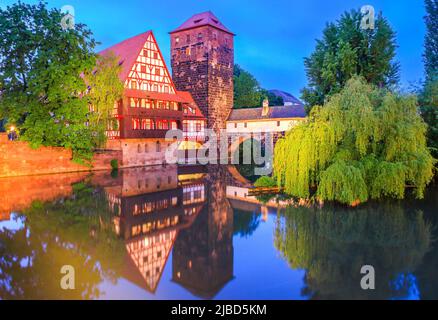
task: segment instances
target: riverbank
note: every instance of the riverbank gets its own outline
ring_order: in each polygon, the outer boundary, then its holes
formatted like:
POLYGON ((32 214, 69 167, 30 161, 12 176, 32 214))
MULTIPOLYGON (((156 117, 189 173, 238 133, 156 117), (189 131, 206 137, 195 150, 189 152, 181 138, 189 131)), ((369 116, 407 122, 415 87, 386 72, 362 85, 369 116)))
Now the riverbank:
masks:
POLYGON ((103 170, 111 170, 111 161, 115 159, 120 165, 122 162, 122 150, 102 150, 95 152, 90 166, 82 165, 72 161, 72 151, 68 149, 57 147, 40 147, 37 149, 32 149, 27 142, 15 141, 8 141, 6 134, 0 134, 0 178, 8 177, 27 176, 61 173, 84 172, 103 170))

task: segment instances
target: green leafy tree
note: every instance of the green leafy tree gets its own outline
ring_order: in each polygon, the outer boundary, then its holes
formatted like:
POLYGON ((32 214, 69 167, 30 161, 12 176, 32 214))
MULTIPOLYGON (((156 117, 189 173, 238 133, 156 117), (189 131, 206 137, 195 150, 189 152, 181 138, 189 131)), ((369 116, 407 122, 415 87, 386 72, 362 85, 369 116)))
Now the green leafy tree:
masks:
POLYGON ((435 158, 438 158, 438 0, 426 0, 425 3, 427 14, 425 18, 427 32, 425 39, 425 49, 424 56, 426 77, 426 81, 423 90, 419 93, 420 101, 420 110, 424 120, 428 125, 427 140, 428 138, 428 146, 430 147, 435 158))
POLYGON ((428 125, 427 136, 427 143, 434 157, 438 159, 438 74, 435 79, 431 78, 427 81, 423 90, 420 95, 420 111, 422 116, 424 120, 428 125))
POLYGON ((102 106, 114 96, 114 91, 118 91, 118 86, 113 90, 107 89, 116 82, 110 81, 104 85, 103 81, 112 79, 113 71, 98 72, 95 77, 89 77, 89 82, 104 91, 92 90, 92 97, 86 97, 88 89, 82 75, 90 74, 96 67, 95 41, 90 30, 84 24, 76 24, 74 29, 63 30, 60 22, 63 16, 58 9, 47 9, 46 3, 41 2, 36 5, 30 5, 19 2, 0 10, 0 82, 1 83, 0 118, 7 118, 9 123, 15 125, 20 132, 21 139, 29 142, 32 147, 45 146, 58 146, 72 149, 76 160, 90 159, 94 148, 102 142, 101 127, 107 111, 102 106), (103 109, 105 116, 90 114, 89 100, 103 109), (105 100, 101 97, 108 94, 105 100))
POLYGON ((234 108, 255 107, 259 107, 262 99, 262 94, 260 86, 258 82, 255 77, 248 72, 241 68, 239 65, 234 65, 234 108))
POLYGON ((424 54, 426 77, 428 81, 433 77, 437 75, 438 69, 438 0, 425 0, 425 4, 427 15, 425 16, 426 30, 427 30, 425 40, 425 50, 424 54))
POLYGON ((329 99, 323 107, 318 106, 314 107, 307 122, 299 125, 290 130, 285 137, 276 143, 274 159, 274 171, 278 185, 284 186, 286 193, 297 197, 310 198, 312 189, 316 189, 316 197, 323 200, 336 201, 347 204, 353 204, 371 199, 378 199, 383 197, 404 198, 406 185, 413 185, 415 196, 422 198, 426 187, 433 177, 434 160, 426 145, 426 133, 427 127, 417 112, 416 97, 396 95, 386 90, 373 87, 360 77, 355 76, 350 80, 342 91, 329 99))
POLYGON ((119 58, 112 52, 107 55, 98 57, 97 62, 97 67, 91 72, 86 73, 84 77, 89 89, 87 96, 90 107, 92 111, 88 116, 89 122, 89 126, 93 132, 93 145, 100 147, 106 142, 106 130, 109 129, 117 130, 118 122, 113 118, 114 105, 118 100, 122 98, 124 86, 122 81, 118 78, 121 71, 121 66, 119 63, 119 58))
POLYGON ((358 11, 354 10, 350 12, 345 12, 336 23, 328 23, 324 30, 322 39, 317 41, 315 50, 309 57, 304 60, 308 82, 308 87, 302 90, 302 96, 308 113, 314 105, 322 105, 328 96, 339 92, 353 75, 360 75, 369 83, 382 87, 388 87, 398 83, 399 64, 393 61, 396 54, 396 41, 394 32, 385 18, 380 14, 376 17, 374 29, 362 30, 361 26, 362 14, 358 11))

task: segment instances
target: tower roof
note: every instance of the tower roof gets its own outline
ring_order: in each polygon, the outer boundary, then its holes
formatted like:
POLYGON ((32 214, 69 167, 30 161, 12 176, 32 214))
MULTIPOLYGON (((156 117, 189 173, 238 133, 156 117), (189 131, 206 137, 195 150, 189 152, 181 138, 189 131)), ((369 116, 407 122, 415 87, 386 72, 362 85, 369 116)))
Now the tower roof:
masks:
POLYGON ((218 29, 228 33, 234 35, 229 29, 222 24, 219 20, 211 11, 207 11, 202 13, 196 14, 186 21, 180 26, 176 29, 170 32, 171 34, 185 30, 191 29, 203 26, 211 26, 218 29))

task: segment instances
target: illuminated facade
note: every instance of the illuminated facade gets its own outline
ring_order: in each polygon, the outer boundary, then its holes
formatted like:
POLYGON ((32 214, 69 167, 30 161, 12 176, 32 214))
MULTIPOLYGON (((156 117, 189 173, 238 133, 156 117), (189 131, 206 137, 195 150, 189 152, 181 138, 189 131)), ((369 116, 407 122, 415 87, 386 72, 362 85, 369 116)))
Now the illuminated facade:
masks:
POLYGON ((108 185, 105 189, 110 207, 115 214, 114 223, 116 233, 125 240, 125 246, 128 254, 124 272, 124 278, 151 292, 155 292, 172 248, 180 230, 190 227, 194 220, 201 210, 205 202, 205 186, 202 182, 201 176, 185 176, 179 182, 177 166, 165 166, 161 167, 135 168, 123 170, 115 184, 109 180, 114 185, 108 185))
POLYGON ((108 148, 122 150, 124 167, 147 165, 156 165, 165 163, 165 152, 169 142, 164 139, 168 129, 186 129, 185 135, 187 139, 201 141, 206 121, 190 93, 177 91, 174 85, 162 55, 152 31, 148 31, 117 44, 101 52, 100 55, 106 55, 111 52, 120 58, 122 70, 119 76, 124 85, 124 98, 114 104, 114 115, 118 123, 107 132, 109 139, 108 148))

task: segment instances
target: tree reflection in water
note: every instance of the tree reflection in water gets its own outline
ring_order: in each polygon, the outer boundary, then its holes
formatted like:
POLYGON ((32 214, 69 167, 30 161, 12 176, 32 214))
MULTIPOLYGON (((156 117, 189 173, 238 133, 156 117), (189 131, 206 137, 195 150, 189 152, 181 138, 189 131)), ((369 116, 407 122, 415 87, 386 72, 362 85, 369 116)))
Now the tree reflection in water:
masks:
POLYGON ((18 216, 23 222, 22 228, 15 230, 9 230, 3 229, 0 233, 0 298, 5 299, 92 299, 99 298, 101 294, 98 285, 105 279, 115 282, 123 260, 124 249, 122 241, 118 239, 113 230, 112 218, 104 192, 85 183, 78 183, 73 186, 73 193, 69 196, 53 201, 46 202, 34 201, 30 207, 22 211, 18 216), (75 276, 76 290, 62 290, 60 286, 61 275, 60 270, 64 264, 72 265, 75 269, 75 276))
POLYGON ((305 282, 306 287, 302 290, 302 294, 314 299, 370 299, 407 298, 416 288, 415 278, 410 273, 416 270, 431 245, 431 226, 424 220, 422 211, 409 211, 397 203, 381 203, 370 204, 361 208, 351 209, 326 206, 322 209, 315 208, 291 207, 277 217, 275 236, 275 245, 293 269, 306 269, 305 282), (376 289, 367 291, 360 288, 361 277, 360 270, 363 265, 373 265, 376 273, 376 289))

